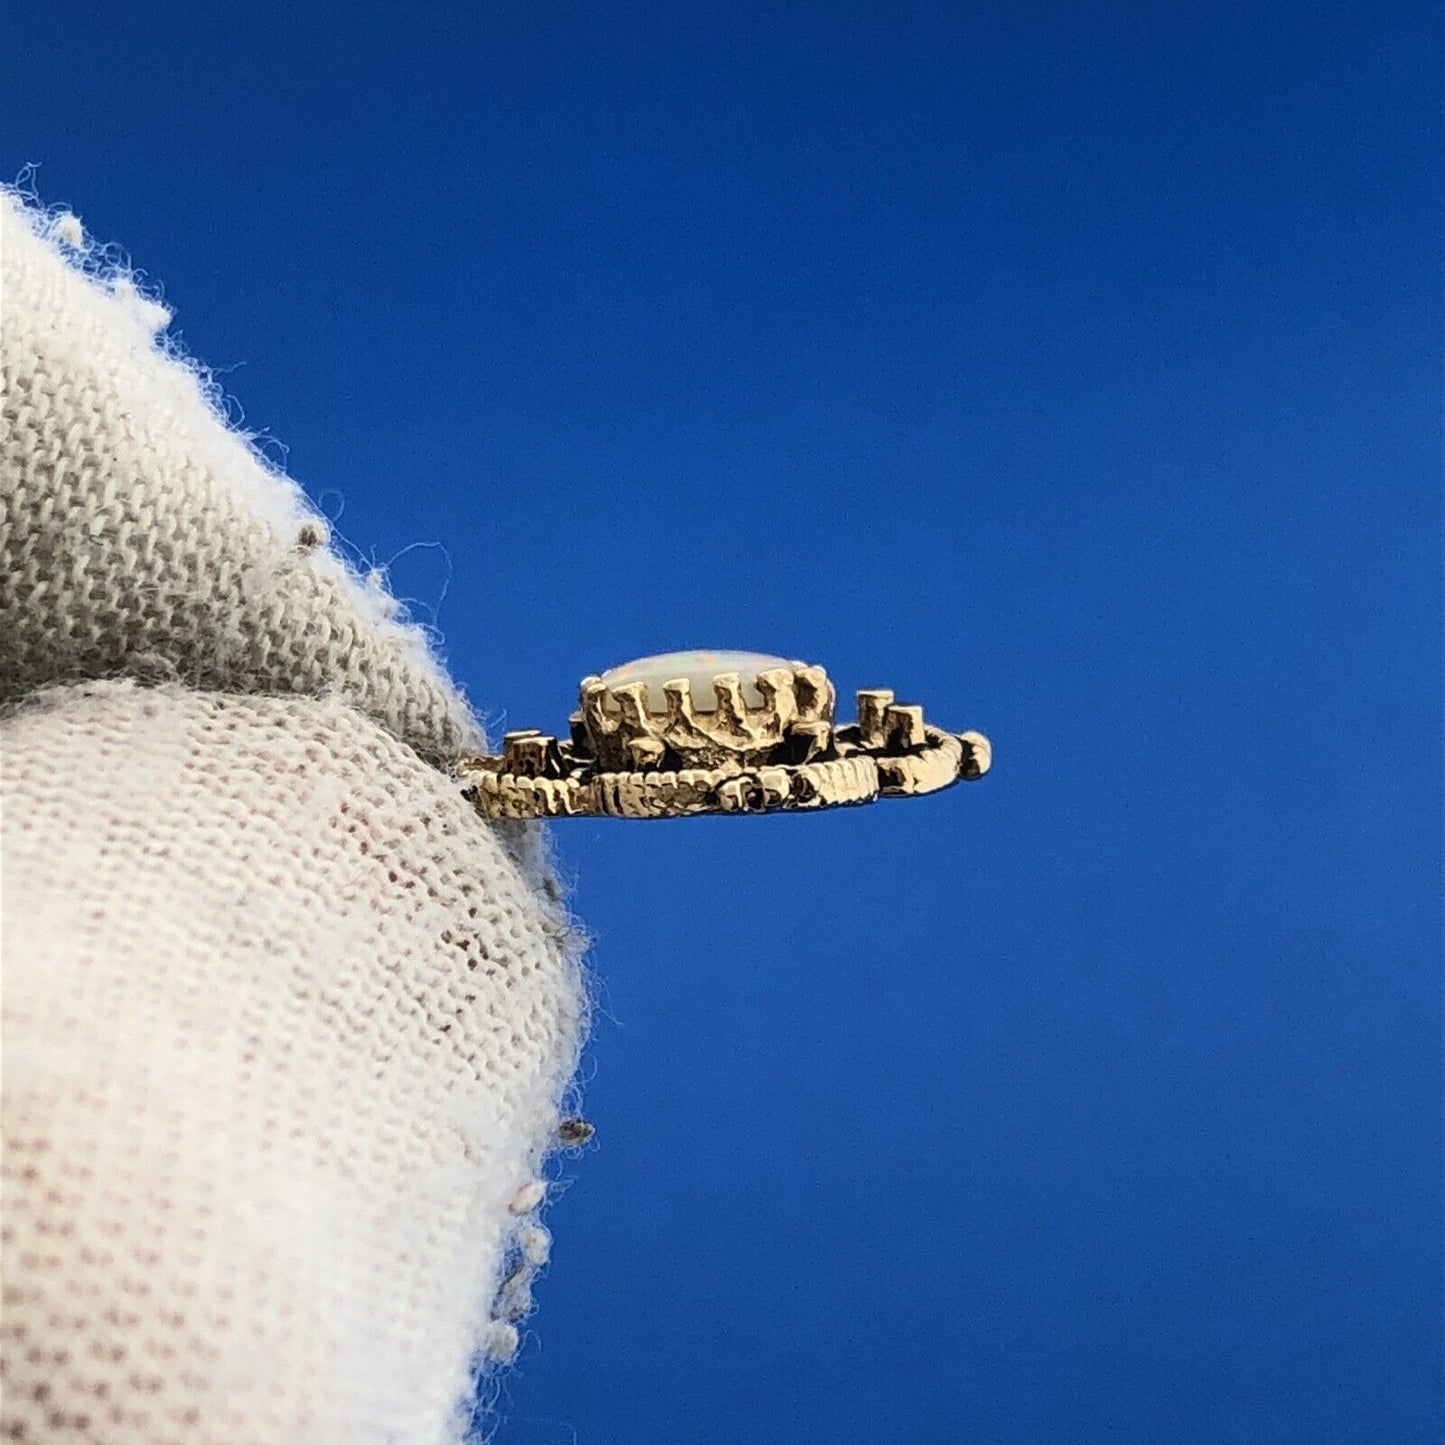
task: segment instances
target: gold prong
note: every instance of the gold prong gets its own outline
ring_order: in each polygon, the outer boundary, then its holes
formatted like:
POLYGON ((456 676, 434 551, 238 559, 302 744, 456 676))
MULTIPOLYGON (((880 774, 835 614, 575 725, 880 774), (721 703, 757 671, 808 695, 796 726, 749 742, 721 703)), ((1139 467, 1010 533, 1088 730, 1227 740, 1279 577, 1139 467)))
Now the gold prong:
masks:
POLYGON ((693 712, 690 680, 685 677, 664 682, 663 689, 668 705, 667 717, 669 722, 692 722, 693 712))
POLYGON ((776 668, 760 671, 753 681, 763 699, 764 726, 776 727, 779 734, 787 733, 799 713, 795 687, 795 676, 791 669, 776 668))
POLYGON ((561 771, 556 753, 556 738, 536 730, 519 730, 503 735, 503 760, 505 770, 518 776, 535 777, 551 776, 561 771))
POLYGON ((502 755, 504 766, 508 771, 513 771, 522 745, 530 739, 542 735, 538 729, 519 729, 505 732, 502 739, 502 755))
POLYGON ((580 710, 585 724, 594 742, 616 730, 616 721, 608 715, 606 707, 607 689, 599 677, 593 677, 583 681, 579 696, 580 710))
POLYGON ((807 721, 832 721, 836 700, 836 691, 822 666, 794 664, 794 688, 799 719, 807 721))
POLYGON ((894 701, 894 692, 890 689, 863 689, 856 694, 858 727, 861 739, 866 747, 882 747, 885 742, 885 714, 894 701))
POLYGON ((641 731, 646 729, 648 712, 646 684, 638 682, 611 689, 610 694, 616 701, 621 713, 624 726, 641 731))
POLYGON ((754 684, 763 697, 766 706, 772 706, 775 700, 780 694, 793 692, 795 685, 795 675, 790 669, 774 668, 761 671, 754 677, 754 684))
POLYGON ((926 738, 922 706, 896 703, 888 706, 885 712, 883 725, 887 746, 892 750, 906 750, 921 747, 925 744, 926 738))
POLYGON ((737 672, 721 673, 714 677, 713 684, 716 697, 716 709, 719 717, 732 723, 741 724, 746 718, 747 708, 741 693, 741 678, 737 672))

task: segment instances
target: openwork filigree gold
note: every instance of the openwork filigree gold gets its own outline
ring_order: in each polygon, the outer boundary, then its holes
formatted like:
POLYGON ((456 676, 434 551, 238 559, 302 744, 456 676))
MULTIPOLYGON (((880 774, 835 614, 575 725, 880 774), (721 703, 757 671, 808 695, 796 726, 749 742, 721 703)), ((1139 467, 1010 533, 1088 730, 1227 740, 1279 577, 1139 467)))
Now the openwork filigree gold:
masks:
POLYGON ((857 693, 857 721, 839 726, 834 722, 835 690, 822 667, 747 654, 669 654, 584 679, 566 740, 531 729, 507 732, 499 755, 463 759, 458 771, 481 814, 495 819, 600 815, 640 818, 812 809, 927 793, 982 776, 991 764, 991 745, 980 732, 951 733, 925 722, 921 706, 897 702, 889 689, 868 689, 857 693), (709 661, 744 664, 710 672, 709 661))

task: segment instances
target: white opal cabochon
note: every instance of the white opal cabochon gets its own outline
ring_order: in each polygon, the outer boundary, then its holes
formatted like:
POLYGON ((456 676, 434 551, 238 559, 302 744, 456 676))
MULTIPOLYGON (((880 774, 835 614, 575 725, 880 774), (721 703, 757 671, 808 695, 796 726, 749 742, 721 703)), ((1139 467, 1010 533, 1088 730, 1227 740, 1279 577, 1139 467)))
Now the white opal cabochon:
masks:
POLYGON ((792 663, 784 658, 755 652, 690 650, 669 653, 638 659, 601 673, 601 681, 609 689, 636 683, 645 683, 648 711, 661 715, 667 711, 663 684, 684 677, 689 681, 694 711, 705 713, 715 709, 717 701, 712 683, 717 674, 738 673, 742 681, 742 695, 747 706, 762 707, 764 699, 752 681, 759 672, 777 668, 792 670, 792 663))

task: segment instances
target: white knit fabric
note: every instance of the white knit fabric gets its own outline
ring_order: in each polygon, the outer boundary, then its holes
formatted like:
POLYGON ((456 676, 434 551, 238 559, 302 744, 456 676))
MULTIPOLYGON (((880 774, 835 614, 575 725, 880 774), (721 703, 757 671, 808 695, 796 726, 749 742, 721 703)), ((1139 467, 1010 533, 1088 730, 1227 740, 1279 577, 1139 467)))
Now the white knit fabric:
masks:
POLYGON ((432 760, 448 760, 481 738, 450 680, 431 661, 420 633, 389 618, 389 598, 357 582, 325 545, 326 527, 293 483, 263 466, 246 440, 222 424, 196 370, 168 356, 159 338, 170 317, 162 306, 140 297, 126 272, 101 269, 105 252, 63 244, 76 238, 74 218, 50 219, 0 192, 0 314, 4 359, 4 427, 0 439, 0 703, 53 682, 129 673, 170 676, 195 687, 233 691, 341 695, 432 760))
POLYGON ((478 1354, 508 1352, 529 1269, 546 1257, 546 1234, 527 1217, 576 1055, 583 1005, 573 938, 535 855, 480 822, 439 766, 479 736, 469 713, 424 646, 328 552, 297 494, 215 418, 194 374, 156 347, 152 318, 123 284, 80 272, 61 248, 76 232, 7 200, 0 207, 4 388, 0 429, 0 923, 3 982, 3 1309, 0 1338, 5 1438, 117 1445, 456 1441, 478 1354))

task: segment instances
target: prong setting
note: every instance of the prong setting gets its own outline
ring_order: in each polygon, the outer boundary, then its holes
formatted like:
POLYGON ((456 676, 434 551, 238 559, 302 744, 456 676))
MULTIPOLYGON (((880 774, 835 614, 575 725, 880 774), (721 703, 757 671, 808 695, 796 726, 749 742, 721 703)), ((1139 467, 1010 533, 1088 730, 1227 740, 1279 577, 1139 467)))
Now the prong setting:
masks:
POLYGON ((803 810, 926 793, 984 775, 991 763, 991 746, 980 732, 950 733, 927 723, 921 705, 897 702, 889 689, 859 690, 855 724, 834 723, 836 692, 823 667, 746 654, 674 654, 583 678, 567 741, 529 728, 506 734, 500 755, 465 759, 458 770, 484 816, 513 818, 595 814, 640 817, 803 810), (696 665, 697 658, 723 663, 715 672, 696 665))

